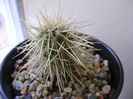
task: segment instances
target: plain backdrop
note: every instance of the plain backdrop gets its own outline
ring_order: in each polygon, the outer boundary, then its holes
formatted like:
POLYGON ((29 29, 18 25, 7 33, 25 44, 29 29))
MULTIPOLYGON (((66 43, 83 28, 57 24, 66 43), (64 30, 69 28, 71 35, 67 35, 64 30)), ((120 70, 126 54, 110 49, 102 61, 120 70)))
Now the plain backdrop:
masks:
MULTIPOLYGON (((64 16, 67 17, 71 19, 73 16, 78 15, 78 21, 88 21, 88 23, 93 25, 84 28, 80 28, 79 31, 92 35, 108 44, 117 54, 121 61, 123 65, 125 78, 124 79, 124 85, 121 93, 119 97, 119 99, 133 99, 133 50, 133 23, 133 0, 61 0, 61 4, 64 16)), ((54 14, 57 10, 57 6, 58 0, 23 0, 25 13, 26 21, 34 25, 37 25, 36 16, 37 15, 39 14, 38 11, 45 7, 50 10, 54 14)))

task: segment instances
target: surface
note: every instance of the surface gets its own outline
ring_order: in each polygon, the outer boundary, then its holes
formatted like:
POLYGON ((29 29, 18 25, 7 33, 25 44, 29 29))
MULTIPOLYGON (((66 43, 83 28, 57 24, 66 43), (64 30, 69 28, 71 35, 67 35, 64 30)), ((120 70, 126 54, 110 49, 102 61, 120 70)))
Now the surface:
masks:
MULTIPOLYGON (((132 67, 133 61, 133 52, 132 54, 133 48, 132 44, 133 42, 133 0, 61 0, 61 3, 64 15, 70 17, 75 15, 77 12, 79 17, 80 15, 79 21, 84 21, 88 20, 88 23, 93 24, 83 29, 79 29, 80 31, 85 33, 90 34, 101 40, 110 46, 117 54, 122 62, 125 74, 125 81, 123 89, 119 98, 120 99, 132 99, 133 95, 132 93, 133 91, 133 84, 132 86, 133 79, 132 74, 133 76, 133 65, 132 67)), ((35 25, 36 25, 36 21, 35 19, 37 14, 39 14, 38 11, 42 9, 44 5, 49 9, 49 8, 54 12, 57 5, 57 0, 23 0, 24 2, 25 13, 26 19, 29 22, 35 25)))

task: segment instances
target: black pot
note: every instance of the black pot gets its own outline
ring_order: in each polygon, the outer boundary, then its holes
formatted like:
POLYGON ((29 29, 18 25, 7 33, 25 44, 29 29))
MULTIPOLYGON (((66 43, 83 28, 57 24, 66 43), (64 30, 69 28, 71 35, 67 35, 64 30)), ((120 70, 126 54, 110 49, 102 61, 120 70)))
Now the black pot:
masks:
MULTIPOLYGON (((100 56, 104 59, 110 60, 109 61, 109 66, 111 74, 111 79, 110 83, 112 87, 112 89, 109 95, 109 99, 117 99, 122 89, 124 80, 124 74, 123 70, 122 65, 118 57, 111 48, 104 43, 98 40, 96 40, 95 47, 103 50, 96 52, 96 53, 100 54, 100 56)), ((15 62, 17 59, 20 59, 24 56, 22 55, 21 55, 15 58, 12 58, 18 54, 18 52, 16 48, 13 48, 8 54, 3 61, 1 65, 0 76, 0 80, 1 92, 3 96, 3 99, 14 99, 14 96, 19 95, 19 92, 14 89, 13 88, 11 84, 13 79, 11 78, 11 74, 12 74, 14 70, 14 66, 15 62)), ((16 45, 19 46, 23 43, 18 44, 20 45, 16 45)))

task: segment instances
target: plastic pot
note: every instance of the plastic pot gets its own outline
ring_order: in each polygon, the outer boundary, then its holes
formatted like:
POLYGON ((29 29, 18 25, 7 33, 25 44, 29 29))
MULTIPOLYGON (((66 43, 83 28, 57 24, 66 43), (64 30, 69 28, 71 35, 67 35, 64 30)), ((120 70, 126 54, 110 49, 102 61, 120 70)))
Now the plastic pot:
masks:
MULTIPOLYGON (((123 70, 122 65, 118 57, 112 49, 104 43, 102 41, 96 40, 97 43, 95 45, 96 48, 102 49, 101 51, 95 52, 101 55, 100 56, 104 59, 110 60, 109 61, 109 67, 111 74, 111 79, 110 83, 112 87, 112 89, 109 95, 109 99, 117 99, 120 94, 121 91, 123 86, 124 78, 124 74, 123 70)), ((3 99, 14 99, 15 96, 20 94, 19 93, 19 92, 14 89, 13 89, 12 85, 12 81, 13 79, 11 77, 12 72, 13 74, 14 68, 14 64, 16 60, 21 58, 24 55, 21 55, 15 58, 12 57, 16 56, 19 53, 16 48, 16 47, 12 49, 8 54, 3 61, 1 65, 0 74, 0 80, 1 92, 3 96, 3 99)), ((23 43, 18 44, 20 45, 16 45, 19 46, 23 43)))

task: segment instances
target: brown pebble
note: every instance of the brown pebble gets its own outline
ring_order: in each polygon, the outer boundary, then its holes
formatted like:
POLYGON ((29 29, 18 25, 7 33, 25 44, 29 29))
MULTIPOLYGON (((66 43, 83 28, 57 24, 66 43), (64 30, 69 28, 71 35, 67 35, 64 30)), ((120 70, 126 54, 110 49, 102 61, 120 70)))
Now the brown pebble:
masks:
POLYGON ((47 90, 43 90, 42 96, 47 96, 48 95, 48 91, 47 90))
POLYGON ((101 94, 100 99, 104 99, 104 96, 102 95, 101 94))
POLYGON ((75 99, 84 99, 82 97, 78 96, 76 96, 75 99))
POLYGON ((30 88, 26 87, 21 90, 21 94, 26 95, 28 94, 29 90, 29 89, 30 88))

